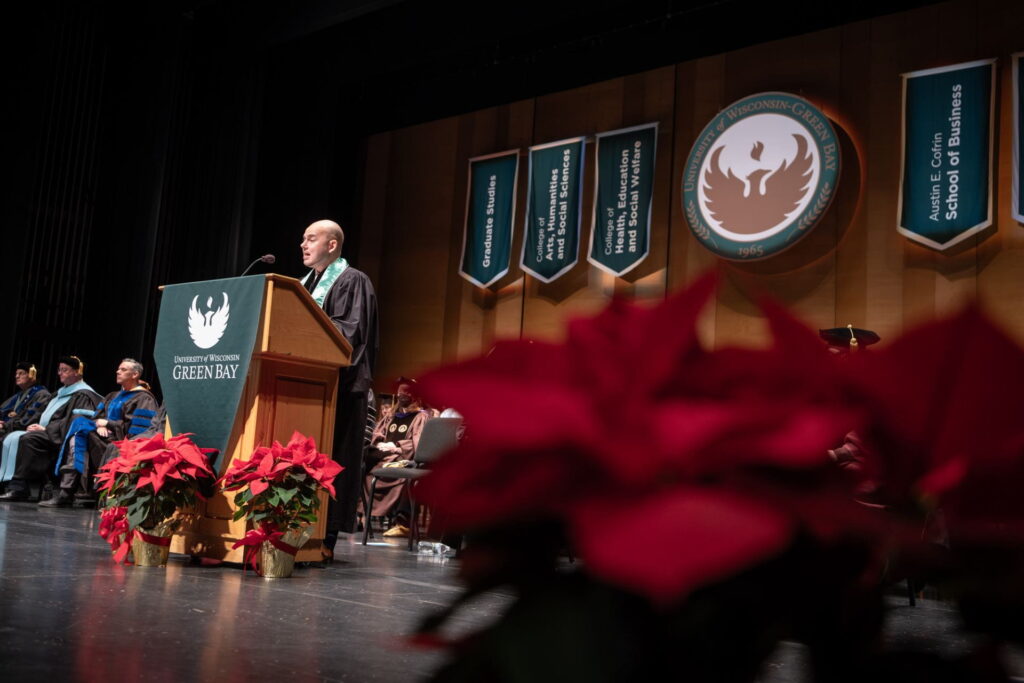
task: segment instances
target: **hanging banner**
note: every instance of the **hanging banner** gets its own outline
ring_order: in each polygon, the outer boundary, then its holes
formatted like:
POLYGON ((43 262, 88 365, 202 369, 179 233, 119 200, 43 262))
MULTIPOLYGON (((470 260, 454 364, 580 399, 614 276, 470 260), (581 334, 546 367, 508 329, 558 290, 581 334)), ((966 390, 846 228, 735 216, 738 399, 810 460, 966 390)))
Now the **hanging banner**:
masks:
POLYGON ((530 148, 527 212, 521 264, 522 269, 543 282, 551 282, 572 268, 578 261, 585 137, 576 137, 530 148))
POLYGON ((655 123, 598 134, 596 142, 595 201, 588 260, 597 267, 616 276, 622 276, 640 264, 649 254, 651 210, 653 192, 658 123, 655 123))
POLYGON ((154 355, 168 417, 174 433, 192 433, 194 441, 201 447, 218 449, 215 470, 221 465, 237 412, 255 343, 263 299, 265 275, 252 276, 164 286, 159 315, 154 355))
POLYGON ((519 158, 519 149, 470 159, 466 216, 460 274, 478 287, 487 287, 505 275, 510 266, 519 158))
POLYGON ((1024 89, 1021 82, 1023 75, 1019 64, 1024 53, 1017 53, 1012 56, 1013 71, 1012 75, 1013 87, 1013 162, 1012 211, 1013 219, 1024 224, 1024 210, 1021 206, 1022 197, 1024 197, 1024 189, 1022 185, 1024 181, 1024 175, 1021 171, 1021 165, 1024 161, 1024 142, 1021 135, 1021 122, 1024 115, 1024 103, 1021 98, 1024 97, 1024 89))
POLYGON ((784 91, 752 94, 727 106, 706 125, 692 146, 682 175, 682 207, 692 233, 702 246, 723 258, 740 261, 766 259, 798 243, 820 223, 835 196, 841 172, 841 152, 838 138, 826 114, 806 99, 784 91))
POLYGON ((903 74, 903 145, 898 231, 910 239, 938 250, 947 249, 989 226, 992 221, 991 171, 994 98, 995 60, 990 59, 903 74))

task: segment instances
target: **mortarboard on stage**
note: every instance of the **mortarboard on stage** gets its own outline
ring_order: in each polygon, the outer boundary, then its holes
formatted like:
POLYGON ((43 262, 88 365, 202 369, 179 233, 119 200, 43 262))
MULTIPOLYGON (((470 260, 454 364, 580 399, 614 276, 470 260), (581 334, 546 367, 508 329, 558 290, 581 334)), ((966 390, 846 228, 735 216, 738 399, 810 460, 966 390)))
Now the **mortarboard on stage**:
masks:
POLYGON ((831 346, 847 348, 864 347, 877 343, 880 339, 879 335, 873 331, 859 328, 855 328, 851 325, 847 325, 846 327, 842 327, 819 330, 819 336, 831 346))

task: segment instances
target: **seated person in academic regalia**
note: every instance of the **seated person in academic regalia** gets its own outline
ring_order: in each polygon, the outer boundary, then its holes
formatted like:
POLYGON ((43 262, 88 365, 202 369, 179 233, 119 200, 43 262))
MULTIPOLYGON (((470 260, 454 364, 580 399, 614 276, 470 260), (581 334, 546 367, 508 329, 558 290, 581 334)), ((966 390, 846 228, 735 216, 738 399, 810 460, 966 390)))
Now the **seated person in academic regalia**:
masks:
MULTIPOLYGON (((412 460, 424 424, 430 416, 428 411, 422 409, 420 400, 414 393, 415 380, 400 377, 391 409, 383 411, 365 454, 365 471, 369 472, 375 467, 412 460)), ((390 527, 384 535, 390 537, 408 536, 410 506, 405 491, 405 480, 390 481, 378 480, 373 501, 370 502, 372 516, 381 517, 389 515, 393 517, 390 527)), ((365 499, 369 500, 372 477, 367 476, 365 482, 365 499)), ((364 519, 364 523, 369 523, 369 519, 364 519)))
POLYGON ((37 373, 36 368, 32 363, 20 362, 16 364, 15 381, 18 392, 0 404, 0 434, 6 435, 14 431, 23 430, 28 424, 36 413, 38 405, 47 400, 50 394, 46 387, 37 383, 37 373))
POLYGON ((60 358, 58 365, 58 376, 62 386, 46 403, 41 413, 24 430, 10 434, 3 442, 3 461, 14 458, 14 471, 5 493, 0 496, 0 501, 24 501, 29 499, 31 482, 50 479, 57 458, 71 424, 76 416, 76 411, 93 412, 100 401, 100 397, 83 379, 84 363, 74 355, 60 358))
POLYGON ((14 471, 15 457, 18 439, 28 425, 37 420, 50 396, 50 392, 43 386, 36 382, 37 376, 35 365, 28 363, 20 363, 16 365, 15 382, 19 392, 0 405, 0 471, 0 490, 12 478, 14 471), (5 452, 10 452, 10 457, 2 457, 5 452), (7 440, 11 442, 4 448, 3 443, 7 440))
POLYGON ((141 433, 147 429, 158 408, 157 402, 141 378, 143 366, 134 359, 124 358, 116 369, 116 381, 120 389, 107 395, 94 414, 77 416, 72 422, 59 456, 60 494, 39 504, 45 507, 57 507, 71 505, 77 493, 84 499, 93 499, 92 478, 102 463, 107 449, 112 443, 141 433))
MULTIPOLYGON (((865 479, 863 460, 869 455, 867 447, 856 432, 852 431, 845 436, 843 443, 828 451, 828 456, 841 469, 856 480, 858 498, 868 503, 872 493, 877 487, 876 483, 865 479)), ((848 358, 851 354, 865 351, 867 347, 880 341, 879 335, 871 330, 861 329, 848 325, 844 327, 819 330, 819 336, 827 343, 829 352, 843 359, 848 358)))

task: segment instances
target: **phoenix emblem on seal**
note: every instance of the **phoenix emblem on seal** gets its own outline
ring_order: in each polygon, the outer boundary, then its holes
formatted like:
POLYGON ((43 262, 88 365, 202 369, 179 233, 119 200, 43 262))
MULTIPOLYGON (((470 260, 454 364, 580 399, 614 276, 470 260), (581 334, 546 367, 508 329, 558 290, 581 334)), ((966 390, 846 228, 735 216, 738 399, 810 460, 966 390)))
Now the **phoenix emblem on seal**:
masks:
MULTIPOLYGON (((753 235, 769 230, 783 222, 798 208, 810 189, 814 159, 808 148, 807 138, 799 134, 791 134, 796 143, 796 155, 791 159, 783 159, 776 167, 757 165, 743 177, 735 176, 732 168, 722 170, 721 159, 725 146, 720 147, 712 153, 709 166, 703 175, 703 189, 709 215, 728 231, 742 235, 753 235)), ((765 149, 763 141, 755 141, 748 156, 755 162, 760 162, 765 149)))
POLYGON ((229 317, 230 309, 228 296, 226 292, 222 292, 223 300, 221 306, 213 310, 213 297, 208 297, 206 303, 207 312, 201 313, 197 307, 198 295, 194 297, 188 313, 188 330, 191 338, 198 348, 207 349, 216 345, 222 337, 226 329, 229 317))
POLYGON ((764 92, 745 97, 724 108, 704 127, 690 151, 682 178, 683 211, 692 232, 702 245, 723 258, 742 261, 768 258, 796 244, 819 224, 835 195, 840 172, 839 140, 825 113, 803 98, 786 92, 764 92))

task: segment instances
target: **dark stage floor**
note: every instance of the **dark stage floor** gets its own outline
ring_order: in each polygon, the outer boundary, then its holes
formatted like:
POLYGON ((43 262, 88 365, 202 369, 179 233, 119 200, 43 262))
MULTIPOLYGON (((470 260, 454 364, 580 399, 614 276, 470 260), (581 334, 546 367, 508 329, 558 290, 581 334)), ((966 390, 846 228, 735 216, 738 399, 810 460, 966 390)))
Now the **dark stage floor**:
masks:
MULTIPOLYGON (((98 517, 92 510, 40 510, 32 503, 0 503, 0 681, 21 681, 51 675, 57 680, 112 681, 403 681, 421 680, 440 663, 442 654, 405 647, 402 638, 421 616, 446 604, 458 590, 451 560, 408 552, 402 542, 364 547, 343 537, 337 548, 340 559, 328 568, 298 568, 291 579, 265 580, 235 566, 205 567, 189 565, 186 556, 173 555, 166 569, 114 565, 108 547, 96 533, 98 517)), ((499 611, 504 597, 497 594, 458 614, 459 625, 470 629, 499 611)))
MULTIPOLYGON (((94 681, 371 681, 405 683, 422 680, 442 661, 443 655, 405 647, 402 638, 422 616, 446 604, 458 591, 453 560, 409 553, 399 540, 365 547, 345 537, 338 544, 338 561, 326 568, 300 567, 291 579, 265 580, 234 566, 204 567, 188 564, 187 558, 173 555, 165 570, 113 565, 108 548, 96 532, 97 514, 85 509, 38 510, 34 504, 0 504, 0 681, 39 679, 94 681)), ((895 598, 888 626, 889 637, 949 652, 964 648, 968 641, 958 629, 954 613, 943 603, 923 599, 915 609, 895 598)), ((800 646, 784 644, 765 666, 763 683, 802 681, 803 658, 800 646)), ((455 618, 456 629, 471 629, 498 615, 508 596, 494 593, 461 611, 455 618)))

